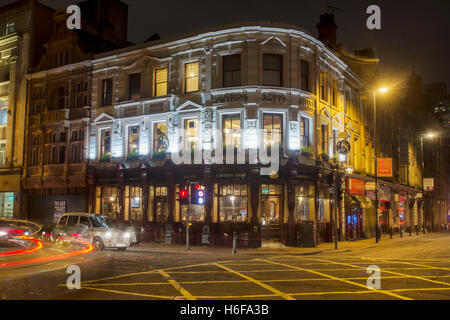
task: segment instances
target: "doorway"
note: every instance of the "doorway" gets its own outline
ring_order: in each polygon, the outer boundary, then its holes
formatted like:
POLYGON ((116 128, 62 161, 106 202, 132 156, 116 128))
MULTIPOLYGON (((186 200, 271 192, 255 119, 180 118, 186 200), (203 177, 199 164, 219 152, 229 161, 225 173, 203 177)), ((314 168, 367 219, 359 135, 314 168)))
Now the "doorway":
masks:
POLYGON ((282 187, 281 185, 270 184, 272 185, 262 185, 261 208, 261 236, 263 241, 268 241, 281 242, 281 226, 283 222, 282 187))

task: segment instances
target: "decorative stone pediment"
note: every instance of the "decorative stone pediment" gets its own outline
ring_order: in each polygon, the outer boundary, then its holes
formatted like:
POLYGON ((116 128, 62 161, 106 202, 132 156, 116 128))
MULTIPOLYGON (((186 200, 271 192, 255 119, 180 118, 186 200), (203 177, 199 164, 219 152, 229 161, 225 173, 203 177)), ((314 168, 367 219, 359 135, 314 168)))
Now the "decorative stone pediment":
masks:
POLYGON ((331 119, 331 116, 329 111, 328 108, 327 109, 326 107, 322 109, 320 113, 323 116, 328 119, 331 119))
POLYGON ((94 123, 105 122, 113 121, 116 119, 110 115, 106 113, 102 113, 100 116, 95 119, 94 118, 94 123))
POLYGON ((198 111, 202 109, 204 107, 196 103, 189 100, 187 100, 176 109, 178 111, 199 110, 198 111))
POLYGON ((262 42, 261 41, 261 46, 271 43, 271 42, 279 45, 280 44, 284 47, 286 47, 286 45, 282 40, 277 37, 272 36, 268 38, 262 42))

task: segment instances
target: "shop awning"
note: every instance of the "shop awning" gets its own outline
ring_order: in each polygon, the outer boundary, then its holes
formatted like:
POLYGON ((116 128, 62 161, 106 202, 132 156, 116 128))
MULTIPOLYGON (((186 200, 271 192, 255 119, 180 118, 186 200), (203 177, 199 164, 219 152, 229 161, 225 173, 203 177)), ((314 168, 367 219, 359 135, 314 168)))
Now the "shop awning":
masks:
POLYGON ((374 208, 373 203, 370 199, 365 196, 361 195, 350 195, 351 199, 351 205, 357 205, 364 209, 373 208, 374 208))

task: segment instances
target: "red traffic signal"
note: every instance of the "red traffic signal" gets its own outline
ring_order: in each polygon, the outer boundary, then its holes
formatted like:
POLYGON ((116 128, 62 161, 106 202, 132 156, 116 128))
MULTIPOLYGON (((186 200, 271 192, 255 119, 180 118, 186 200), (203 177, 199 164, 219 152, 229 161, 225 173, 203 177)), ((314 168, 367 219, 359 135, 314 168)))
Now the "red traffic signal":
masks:
POLYGON ((187 190, 183 189, 179 191, 179 200, 180 204, 189 204, 189 195, 187 190))

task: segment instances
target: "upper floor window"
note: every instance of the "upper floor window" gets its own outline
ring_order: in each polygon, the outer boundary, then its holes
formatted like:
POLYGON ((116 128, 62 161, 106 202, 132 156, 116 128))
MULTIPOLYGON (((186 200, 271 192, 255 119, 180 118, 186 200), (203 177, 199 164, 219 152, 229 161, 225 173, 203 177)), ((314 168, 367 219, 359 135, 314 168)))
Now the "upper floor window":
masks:
POLYGON ((307 61, 303 60, 302 59, 300 64, 301 72, 301 90, 305 91, 309 91, 309 65, 307 61))
POLYGON ((185 92, 194 92, 199 90, 199 63, 197 62, 194 62, 190 63, 186 63, 185 66, 185 92))
POLYGON ((129 99, 133 99, 133 96, 138 95, 140 94, 141 84, 141 74, 139 73, 135 73, 137 74, 130 74, 129 77, 129 99))
POLYGON ((15 32, 15 22, 8 22, 7 24, 6 22, 5 35, 7 35, 11 34, 15 32))
POLYGON ((49 164, 62 164, 65 162, 66 144, 66 133, 64 132, 59 133, 59 140, 58 137, 58 133, 52 132, 54 133, 50 133, 51 141, 50 145, 47 148, 48 151, 47 154, 49 156, 48 161, 49 164))
POLYGON ((263 117, 264 140, 264 143, 267 148, 270 148, 277 140, 280 146, 280 148, 283 143, 282 136, 282 115, 278 114, 273 114, 265 113, 263 117))
POLYGON ((102 83, 102 106, 111 106, 112 104, 112 97, 113 83, 113 79, 111 78, 107 79, 104 79, 102 83))
POLYGON ((134 125, 136 126, 130 126, 128 129, 128 154, 137 154, 139 151, 139 125, 134 125))
POLYGON ((0 165, 5 165, 6 161, 6 144, 5 142, 1 142, 0 145, 0 165))
POLYGON ((65 109, 67 105, 68 97, 68 92, 66 87, 62 86, 57 89, 53 92, 51 108, 52 110, 65 109))
POLYGON ((321 127, 321 137, 322 135, 321 147, 322 153, 328 153, 329 138, 328 125, 326 124, 322 124, 321 127))
POLYGON ((228 146, 226 145, 231 145, 235 148, 239 148, 241 139, 241 127, 240 114, 231 114, 223 115, 222 120, 222 129, 223 145, 228 146))
POLYGON ((0 63, 0 82, 5 82, 10 80, 10 59, 2 59, 0 63))
POLYGON ((336 155, 337 155, 336 145, 338 141, 337 138, 338 140, 338 130, 334 128, 332 130, 332 148, 333 156, 336 155))
POLYGON ((8 121, 8 117, 7 113, 8 109, 7 107, 5 108, 1 108, 0 111, 0 125, 7 125, 8 121))
POLYGON ((309 147, 310 145, 310 119, 306 117, 301 117, 301 123, 300 121, 301 129, 301 143, 302 147, 309 147))
POLYGON ((332 81, 331 84, 331 102, 333 106, 337 106, 337 91, 338 93, 336 81, 332 81))
POLYGON ((39 159, 41 152, 42 135, 38 134, 40 135, 33 135, 31 138, 30 144, 31 150, 29 166, 38 166, 39 164, 39 159))
POLYGON ((223 56, 223 87, 240 86, 241 84, 241 54, 235 54, 233 55, 223 56))
POLYGON ((101 129, 100 146, 100 156, 109 156, 111 153, 111 129, 103 129, 102 131, 101 129))
POLYGON ((153 128, 153 150, 155 151, 159 151, 166 150, 168 146, 167 133, 167 126, 166 122, 157 122, 159 123, 154 123, 153 128))
POLYGON ((263 85, 268 86, 275 86, 282 87, 282 55, 274 54, 263 54, 263 85))
POLYGON ((154 94, 157 98, 157 96, 162 96, 167 95, 168 83, 168 68, 158 68, 160 69, 155 69, 155 75, 154 77, 155 81, 154 90, 154 94))
POLYGON ((320 73, 320 98, 325 101, 327 101, 328 97, 327 92, 326 80, 326 76, 325 73, 320 73))

